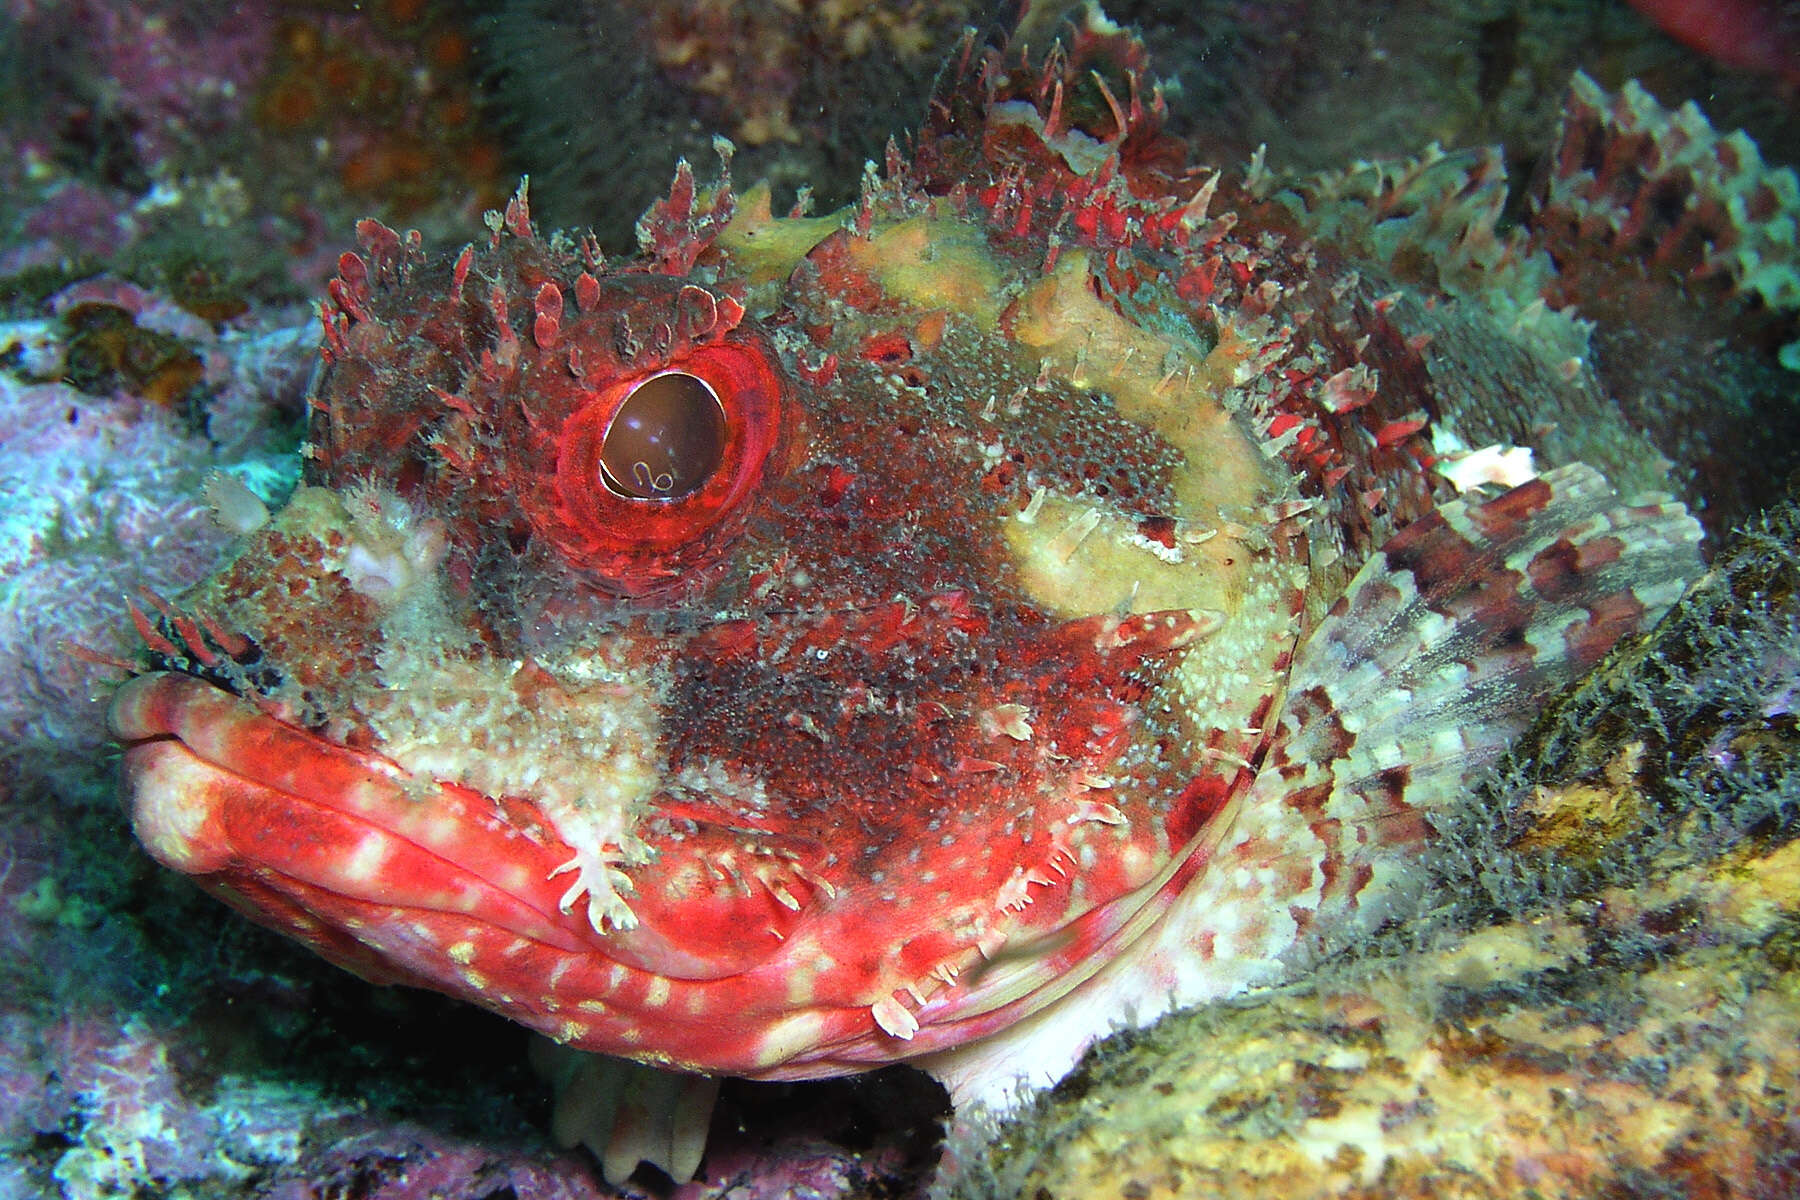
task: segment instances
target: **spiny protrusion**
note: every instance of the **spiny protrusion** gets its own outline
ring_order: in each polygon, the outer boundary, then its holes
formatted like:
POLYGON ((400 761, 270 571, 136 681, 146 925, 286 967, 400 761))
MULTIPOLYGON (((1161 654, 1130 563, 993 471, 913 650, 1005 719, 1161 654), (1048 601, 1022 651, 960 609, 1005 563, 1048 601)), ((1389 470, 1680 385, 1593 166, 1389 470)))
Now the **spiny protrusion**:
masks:
POLYGON ((129 617, 146 646, 154 652, 170 659, 188 658, 208 669, 217 669, 224 661, 219 651, 235 660, 245 659, 253 650, 253 644, 242 635, 226 629, 203 614, 191 616, 177 609, 168 601, 148 588, 139 588, 139 594, 158 614, 180 640, 179 646, 153 626, 144 612, 131 599, 126 601, 129 617))
POLYGON ((638 338, 627 313, 621 312, 615 317, 612 341, 613 350, 620 362, 627 364, 635 362, 642 349, 642 344, 638 338))
POLYGON ((461 305, 464 287, 472 265, 474 247, 472 243, 464 246, 454 263, 450 290, 449 294, 452 304, 461 305))
POLYGON ((606 259, 596 237, 590 232, 583 232, 577 240, 577 247, 588 272, 601 271, 605 269, 606 259))
POLYGON ((1376 444, 1383 449, 1395 446, 1423 430, 1429 422, 1425 414, 1416 414, 1405 418, 1388 422, 1375 431, 1376 444))
POLYGON ((475 420, 478 414, 470 401, 460 394, 448 391, 435 385, 428 385, 429 390, 434 397, 447 408, 470 420, 475 420))
POLYGON ((576 304, 578 311, 585 314, 592 312, 600 305, 600 286, 596 277, 588 271, 583 271, 577 277, 575 283, 576 304))
POLYGON ((1003 703, 982 710, 978 715, 979 724, 985 734, 996 737, 1002 736, 1019 741, 1029 741, 1032 737, 1031 710, 1027 705, 1016 703, 1003 703))
POLYGON ((140 638, 152 652, 169 659, 178 659, 183 657, 181 650, 171 641, 152 625, 147 617, 134 601, 127 598, 126 605, 128 614, 140 638))
POLYGON ((729 221, 735 209, 735 194, 731 186, 730 163, 735 149, 727 139, 715 137, 712 145, 720 160, 720 175, 709 206, 702 209, 693 171, 685 159, 679 160, 668 196, 654 203, 637 224, 636 232, 640 247, 658 273, 680 276, 690 274, 695 263, 729 221))
POLYGON ((688 338, 700 338, 713 331, 719 320, 719 305, 713 294, 703 287, 687 283, 680 289, 677 299, 677 318, 681 334, 688 338))
POLYGON ((507 231, 524 240, 531 240, 533 236, 530 220, 528 195, 529 175, 522 177, 518 188, 507 204, 504 214, 504 226, 507 231))
POLYGON ((370 294, 368 283, 368 272, 366 262, 354 252, 346 251, 340 255, 337 264, 337 275, 328 285, 328 292, 341 310, 356 320, 364 321, 369 319, 365 307, 370 294))
POLYGON ((659 363, 668 361, 675 346, 675 331, 668 321, 658 321, 653 323, 650 332, 649 343, 647 348, 653 361, 659 363))
POLYGON ((506 292, 498 283, 490 288, 488 299, 496 327, 496 344, 493 357, 500 366, 505 367, 515 364, 518 360, 519 340, 509 321, 506 292))
MULTIPOLYGON (((1105 101, 1115 122, 1116 132, 1110 142, 1122 142, 1130 130, 1130 123, 1116 98, 1108 87, 1103 76, 1096 70, 1090 70, 1090 75, 1105 101)), ((1137 86, 1135 76, 1127 76, 1131 80, 1132 98, 1133 111, 1142 111, 1137 102, 1137 86)))
POLYGON ((366 218, 359 221, 355 227, 358 240, 374 264, 376 280, 385 283, 397 282, 407 258, 419 255, 423 237, 418 230, 408 230, 404 237, 378 220, 366 218))
POLYGON ((534 298, 533 340, 542 351, 554 349, 559 339, 564 301, 561 291, 554 282, 545 282, 538 290, 534 298))
POLYGON ((876 1024, 889 1035, 901 1040, 911 1040, 921 1027, 913 1014, 896 995, 885 996, 871 1006, 871 1015, 876 1024))
POLYGON ((1320 404, 1330 413, 1343 414, 1365 406, 1375 399, 1379 384, 1379 376, 1364 364, 1357 363, 1338 372, 1324 380, 1320 388, 1320 404))

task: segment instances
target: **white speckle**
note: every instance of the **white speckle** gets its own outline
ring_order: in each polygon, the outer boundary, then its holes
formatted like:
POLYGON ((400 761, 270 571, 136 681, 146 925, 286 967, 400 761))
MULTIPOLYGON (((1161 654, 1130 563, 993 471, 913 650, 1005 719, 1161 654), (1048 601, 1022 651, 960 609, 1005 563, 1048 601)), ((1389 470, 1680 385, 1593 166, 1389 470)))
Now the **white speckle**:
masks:
POLYGON ((389 855, 390 846, 387 837, 383 833, 373 832, 364 836, 341 862, 340 873, 344 879, 361 884, 367 884, 379 880, 389 855))
POLYGON ((1098 508, 1089 508, 1073 519, 1055 539, 1049 551, 1065 564, 1071 559, 1084 540, 1098 527, 1102 520, 1102 514, 1098 508))
POLYGON ((1016 741, 1029 741, 1034 730, 1030 722, 1031 710, 1024 704, 1008 703, 991 707, 981 712, 979 722, 984 733, 991 737, 1003 735, 1016 741))

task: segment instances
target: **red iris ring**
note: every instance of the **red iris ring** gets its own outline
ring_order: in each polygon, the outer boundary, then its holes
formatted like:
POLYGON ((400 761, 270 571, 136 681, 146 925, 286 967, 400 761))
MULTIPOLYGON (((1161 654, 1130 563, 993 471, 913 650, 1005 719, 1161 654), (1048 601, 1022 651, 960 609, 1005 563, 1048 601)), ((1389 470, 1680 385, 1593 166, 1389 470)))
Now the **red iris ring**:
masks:
POLYGON ((766 479, 785 424, 781 379, 767 350, 760 345, 729 341, 695 349, 656 369, 610 383, 566 421, 558 441, 554 489, 560 521, 557 540, 625 592, 652 589, 715 552, 721 540, 737 529, 749 504, 766 479), (645 383, 672 374, 691 376, 710 391, 724 417, 716 468, 686 491, 668 496, 623 495, 604 481, 608 436, 622 408, 645 383))

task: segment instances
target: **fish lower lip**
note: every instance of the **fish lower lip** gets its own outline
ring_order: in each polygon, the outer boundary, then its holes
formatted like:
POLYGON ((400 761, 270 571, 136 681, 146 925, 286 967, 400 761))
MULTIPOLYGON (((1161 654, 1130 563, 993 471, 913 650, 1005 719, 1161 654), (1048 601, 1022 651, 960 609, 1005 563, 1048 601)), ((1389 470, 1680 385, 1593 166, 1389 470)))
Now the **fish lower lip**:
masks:
MULTIPOLYGON (((406 909, 427 918, 479 913, 482 922, 565 950, 579 950, 582 941, 556 907, 556 890, 546 879, 567 852, 494 818, 484 796, 439 785, 424 804, 410 775, 384 758, 334 744, 264 713, 226 690, 188 674, 160 673, 138 677, 119 689, 108 714, 112 733, 125 746, 124 769, 134 828, 149 853, 166 866, 192 876, 213 877, 229 891, 256 890, 281 920, 269 922, 313 945, 322 931, 312 913, 332 924, 406 909)), ((363 953, 353 967, 369 975, 363 953)))
MULTIPOLYGON (((684 969, 693 965, 655 924, 601 937, 582 912, 562 913, 557 904, 565 885, 555 871, 572 853, 561 841, 516 822, 490 798, 466 788, 421 780, 375 754, 338 745, 258 710, 252 703, 191 674, 159 673, 134 678, 117 692, 108 719, 124 748, 125 789, 138 837, 157 861, 188 876, 253 919, 291 937, 325 958, 374 982, 419 985, 483 1005, 551 1037, 605 1053, 641 1053, 644 1029, 658 1027, 689 1069, 795 1078, 841 1072, 833 1048, 867 1040, 867 1008, 857 1001, 808 1009, 733 960, 703 964, 695 979, 671 976, 664 959, 684 969)), ((758 962, 781 952, 786 942, 745 940, 758 962)))

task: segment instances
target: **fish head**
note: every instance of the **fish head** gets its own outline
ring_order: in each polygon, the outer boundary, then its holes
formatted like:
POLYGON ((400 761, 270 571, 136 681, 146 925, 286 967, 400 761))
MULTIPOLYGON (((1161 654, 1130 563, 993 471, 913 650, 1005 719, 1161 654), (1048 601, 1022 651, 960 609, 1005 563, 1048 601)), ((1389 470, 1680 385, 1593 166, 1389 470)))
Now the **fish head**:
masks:
POLYGON ((764 193, 705 192, 685 169, 648 221, 643 257, 609 264, 590 243, 534 230, 525 191, 492 220, 493 236, 443 260, 370 221, 330 287, 302 486, 210 577, 145 625, 152 663, 113 704, 138 831, 151 852, 247 912, 365 975, 464 996, 573 1046, 697 1070, 774 1078, 843 1073, 954 1046, 1005 1027, 1072 988, 1142 930, 1252 777, 1306 611, 1308 540, 1286 513, 1296 485, 1260 430, 1222 401, 1256 347, 1191 304, 1177 324, 1150 329, 1103 295, 1099 257, 1011 235, 981 206, 899 180, 835 218, 771 217, 764 193))

